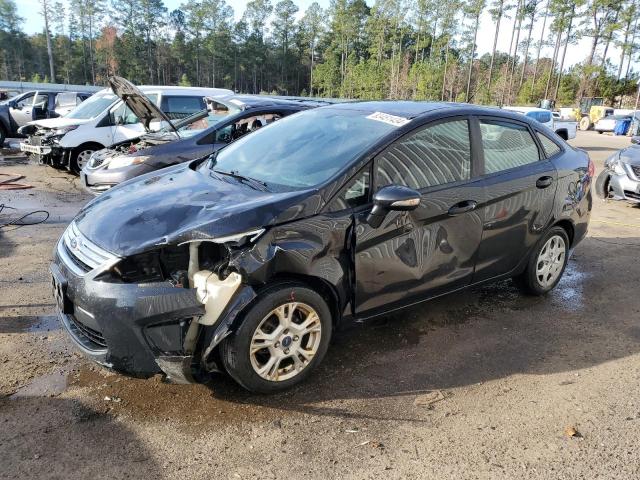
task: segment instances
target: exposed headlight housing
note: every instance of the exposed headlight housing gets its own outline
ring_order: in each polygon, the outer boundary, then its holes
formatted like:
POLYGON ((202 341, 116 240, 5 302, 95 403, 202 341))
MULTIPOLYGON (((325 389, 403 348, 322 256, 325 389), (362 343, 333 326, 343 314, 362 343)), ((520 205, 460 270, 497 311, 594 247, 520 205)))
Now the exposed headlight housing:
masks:
POLYGON ((108 162, 107 169, 113 169, 126 167, 143 163, 148 160, 150 156, 143 156, 128 156, 112 157, 108 162))
POLYGON ((618 157, 611 159, 608 163, 608 167, 617 175, 626 175, 626 171, 619 157, 618 157))
POLYGON ((80 126, 78 125, 70 125, 55 130, 53 135, 65 135, 65 134, 78 128, 80 126))

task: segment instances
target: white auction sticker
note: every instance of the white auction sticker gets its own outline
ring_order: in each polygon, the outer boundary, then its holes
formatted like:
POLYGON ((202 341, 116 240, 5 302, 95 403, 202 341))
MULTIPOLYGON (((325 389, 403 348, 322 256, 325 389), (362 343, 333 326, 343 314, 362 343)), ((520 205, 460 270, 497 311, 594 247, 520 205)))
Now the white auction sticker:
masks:
POLYGON ((409 119, 402 117, 396 116, 381 112, 374 112, 365 118, 380 121, 397 127, 401 127, 411 121, 409 119))

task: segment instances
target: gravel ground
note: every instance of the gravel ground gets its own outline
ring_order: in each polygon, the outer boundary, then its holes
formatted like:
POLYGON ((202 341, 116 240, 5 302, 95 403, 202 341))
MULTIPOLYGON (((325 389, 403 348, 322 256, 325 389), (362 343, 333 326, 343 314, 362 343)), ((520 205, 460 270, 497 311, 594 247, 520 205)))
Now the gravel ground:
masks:
MULTIPOLYGON (((364 324, 357 324, 338 334, 320 370, 307 383, 288 393, 269 397, 249 395, 221 376, 210 385, 168 385, 159 378, 136 380, 117 375, 88 362, 77 353, 58 325, 49 288, 48 265, 55 242, 75 213, 90 198, 80 190, 78 179, 58 170, 36 165, 6 150, 0 153, 0 173, 21 173, 32 190, 0 191, 0 202, 17 209, 0 212, 2 219, 42 208, 51 212, 48 221, 36 226, 0 229, 0 478, 354 478, 590 478, 640 478, 640 298, 637 287, 640 280, 640 209, 620 203, 595 202, 589 235, 576 250, 561 285, 544 298, 523 297, 508 281, 459 293, 364 324)), ((628 139, 580 131, 574 144, 589 151, 599 170, 606 156, 629 143, 628 139)))

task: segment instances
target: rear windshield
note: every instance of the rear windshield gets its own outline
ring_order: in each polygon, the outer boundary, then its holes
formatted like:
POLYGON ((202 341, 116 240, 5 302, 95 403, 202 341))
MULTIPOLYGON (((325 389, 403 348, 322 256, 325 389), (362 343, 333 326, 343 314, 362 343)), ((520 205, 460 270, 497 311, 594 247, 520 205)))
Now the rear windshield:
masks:
POLYGON ((321 108, 302 112, 289 116, 240 139, 221 150, 215 160, 204 164, 214 169, 235 173, 263 181, 269 186, 278 186, 282 189, 297 189, 319 185, 347 166, 368 148, 398 126, 371 118, 370 113, 354 110, 327 108, 321 108))
POLYGON ((92 96, 66 115, 67 118, 80 119, 91 119, 96 117, 107 109, 119 99, 115 94, 106 93, 104 94, 97 94, 92 96))

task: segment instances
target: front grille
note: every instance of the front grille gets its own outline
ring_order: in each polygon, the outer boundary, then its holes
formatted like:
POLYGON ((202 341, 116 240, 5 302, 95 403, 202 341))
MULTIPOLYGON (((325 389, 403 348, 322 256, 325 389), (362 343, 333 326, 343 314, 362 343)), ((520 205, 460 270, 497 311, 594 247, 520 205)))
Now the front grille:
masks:
POLYGON ((82 344, 86 348, 92 350, 99 350, 106 349, 107 345, 102 333, 88 327, 79 321, 72 315, 67 315, 68 323, 68 328, 76 340, 82 344))
POLYGON ((640 194, 638 194, 638 193, 626 190, 624 190, 624 192, 625 196, 631 198, 635 199, 640 200, 640 194))
POLYGON ((634 174, 637 179, 640 179, 640 165, 630 165, 631 168, 634 174))
POLYGON ((84 236, 79 230, 73 221, 66 230, 61 240, 58 245, 58 252, 65 265, 75 273, 81 276, 94 269, 103 265, 114 262, 118 257, 99 247, 84 236))

